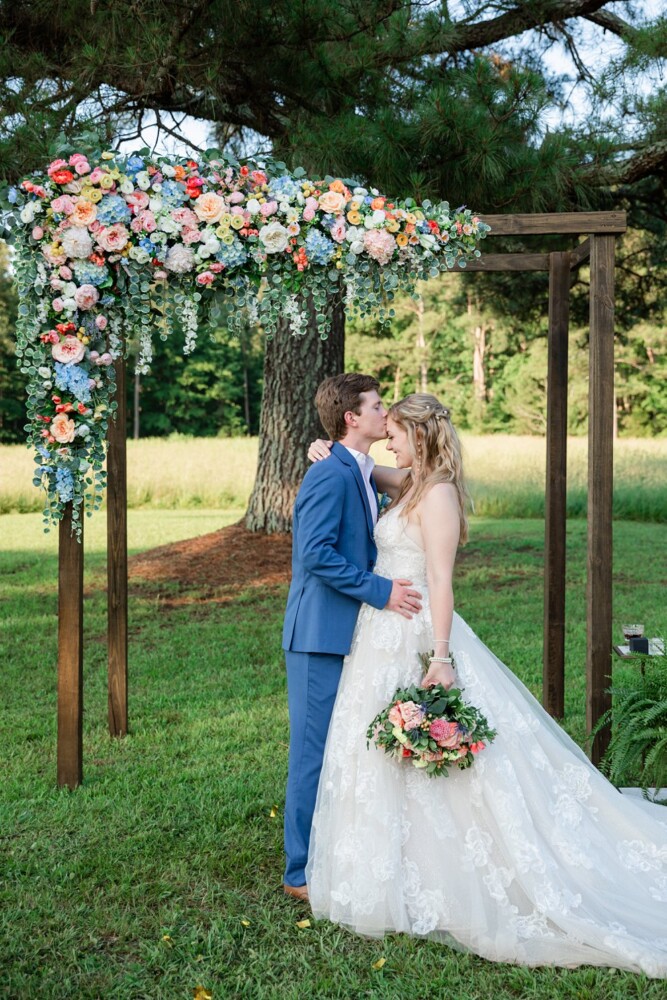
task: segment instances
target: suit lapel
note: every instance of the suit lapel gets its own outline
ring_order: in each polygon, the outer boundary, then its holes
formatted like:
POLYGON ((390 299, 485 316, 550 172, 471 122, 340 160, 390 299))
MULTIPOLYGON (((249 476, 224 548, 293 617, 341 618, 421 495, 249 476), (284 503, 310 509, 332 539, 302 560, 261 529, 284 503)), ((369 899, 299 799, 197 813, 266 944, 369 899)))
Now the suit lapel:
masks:
POLYGON ((336 442, 333 445, 332 451, 341 462, 350 468, 358 487, 363 504, 366 517, 367 527, 371 538, 373 538, 374 528, 374 524, 365 483, 358 462, 343 445, 336 442))

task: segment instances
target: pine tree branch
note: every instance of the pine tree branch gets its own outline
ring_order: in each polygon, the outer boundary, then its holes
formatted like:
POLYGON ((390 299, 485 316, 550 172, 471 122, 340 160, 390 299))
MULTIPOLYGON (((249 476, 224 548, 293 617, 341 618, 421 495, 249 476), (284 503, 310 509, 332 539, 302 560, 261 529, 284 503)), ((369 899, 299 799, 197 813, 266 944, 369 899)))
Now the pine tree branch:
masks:
POLYGON ((602 186, 611 184, 616 185, 621 184, 626 185, 633 184, 649 176, 660 174, 667 175, 667 140, 663 140, 641 150, 632 156, 604 167, 596 166, 593 170, 597 185, 602 186))
POLYGON ((621 38, 625 41, 631 42, 637 33, 634 27, 612 12, 602 10, 597 12, 584 15, 585 19, 600 26, 621 38))
POLYGON ((520 4, 498 17, 477 23, 454 22, 454 34, 446 50, 451 54, 482 48, 546 24, 557 23, 570 19, 594 14, 606 5, 609 0, 549 0, 544 3, 533 2, 520 4))

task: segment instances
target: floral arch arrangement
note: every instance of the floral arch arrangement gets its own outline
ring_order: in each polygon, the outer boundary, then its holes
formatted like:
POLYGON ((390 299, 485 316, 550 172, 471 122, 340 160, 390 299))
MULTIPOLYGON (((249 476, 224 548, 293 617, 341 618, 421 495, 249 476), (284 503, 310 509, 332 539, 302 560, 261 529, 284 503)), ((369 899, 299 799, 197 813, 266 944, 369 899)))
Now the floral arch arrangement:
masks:
POLYGON ((376 315, 383 323, 392 317, 391 301, 398 290, 414 294, 416 283, 481 255, 477 245, 490 228, 466 208, 451 210, 447 202, 416 204, 412 199, 392 200, 377 192, 337 178, 309 179, 302 168, 289 172, 283 164, 240 164, 212 150, 202 161, 151 158, 147 149, 131 155, 108 151, 93 156, 77 152, 54 160, 45 171, 3 191, 5 235, 14 245, 19 296, 17 348, 21 369, 27 377, 28 440, 36 449, 34 485, 46 487, 44 517, 47 528, 62 518, 67 503, 72 502, 74 530, 79 530, 83 509, 90 513, 101 504, 105 485, 104 459, 107 425, 114 408, 114 362, 125 353, 130 338, 139 342, 137 370, 147 372, 153 356, 153 331, 166 340, 177 320, 185 333, 184 353, 194 350, 199 322, 217 322, 221 301, 229 304, 227 324, 232 331, 245 323, 260 324, 268 337, 274 335, 281 317, 286 317, 295 336, 306 331, 305 296, 312 297, 322 338, 330 328, 332 300, 342 294, 347 311, 376 315))

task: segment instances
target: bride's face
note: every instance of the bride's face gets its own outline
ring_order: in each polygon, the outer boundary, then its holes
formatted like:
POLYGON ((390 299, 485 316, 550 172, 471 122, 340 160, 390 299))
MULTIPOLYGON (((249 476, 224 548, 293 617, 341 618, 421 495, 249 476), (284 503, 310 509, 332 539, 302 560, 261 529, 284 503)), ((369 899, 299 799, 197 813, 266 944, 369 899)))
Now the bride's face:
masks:
POLYGON ((389 417, 387 420, 387 450, 395 454, 396 468, 409 468, 413 465, 415 457, 409 443, 407 432, 389 417))

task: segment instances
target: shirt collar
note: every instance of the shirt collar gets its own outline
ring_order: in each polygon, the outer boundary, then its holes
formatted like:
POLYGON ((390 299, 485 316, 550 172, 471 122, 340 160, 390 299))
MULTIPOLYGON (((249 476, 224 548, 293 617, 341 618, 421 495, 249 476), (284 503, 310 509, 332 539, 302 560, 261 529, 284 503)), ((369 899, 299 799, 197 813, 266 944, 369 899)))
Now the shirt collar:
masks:
POLYGON ((366 471, 367 470, 371 471, 374 467, 375 463, 374 459, 369 455, 356 450, 348 446, 344 445, 346 449, 355 459, 360 466, 362 470, 366 471))

